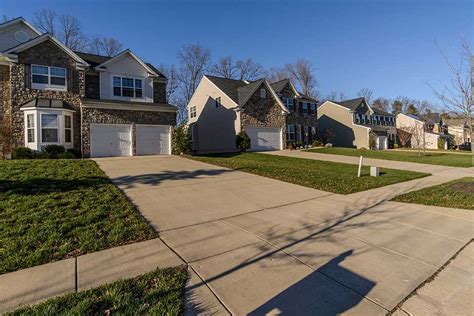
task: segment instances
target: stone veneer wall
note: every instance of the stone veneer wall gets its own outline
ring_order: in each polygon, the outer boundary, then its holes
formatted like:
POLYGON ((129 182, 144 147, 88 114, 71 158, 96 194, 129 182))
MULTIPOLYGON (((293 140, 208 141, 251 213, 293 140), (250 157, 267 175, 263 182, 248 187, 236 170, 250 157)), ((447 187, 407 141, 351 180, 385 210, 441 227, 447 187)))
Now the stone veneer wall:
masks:
POLYGON ((12 144, 14 147, 19 146, 24 146, 24 117, 20 107, 30 101, 36 98, 40 98, 62 100, 73 106, 77 111, 73 116, 74 148, 80 148, 80 98, 84 96, 85 83, 84 72, 76 69, 76 62, 54 43, 50 41, 46 41, 37 45, 18 54, 18 63, 14 64, 11 69, 12 112, 12 144), (66 68, 68 73, 67 77, 69 82, 68 91, 58 91, 30 89, 30 78, 25 75, 26 72, 30 73, 31 64, 35 64, 60 67, 66 68))
POLYGON ((11 123, 11 88, 10 90, 11 85, 10 66, 8 65, 0 65, 0 158, 3 158, 5 154, 10 151, 11 135, 10 137, 11 123))
POLYGON ((87 98, 96 99, 100 99, 100 76, 98 72, 97 71, 93 71, 89 69, 86 74, 85 77, 85 97, 87 98))
POLYGON ((133 156, 136 152, 136 131, 135 124, 166 125, 176 126, 176 113, 172 112, 133 111, 127 110, 99 109, 89 108, 82 108, 82 124, 83 146, 82 150, 85 157, 90 157, 90 123, 113 124, 132 124, 132 134, 133 156))
POLYGON ((251 127, 265 127, 282 128, 283 144, 286 144, 286 135, 285 114, 283 114, 280 106, 272 96, 271 93, 266 86, 262 84, 256 91, 243 107, 240 114, 241 118, 241 125, 244 130, 246 126, 251 127), (266 90, 266 98, 264 99, 260 98, 260 91, 263 86, 266 90))
POLYGON ((160 80, 153 81, 153 88, 154 98, 153 102, 156 103, 167 103, 166 90, 166 83, 167 82, 162 79, 158 79, 160 80))

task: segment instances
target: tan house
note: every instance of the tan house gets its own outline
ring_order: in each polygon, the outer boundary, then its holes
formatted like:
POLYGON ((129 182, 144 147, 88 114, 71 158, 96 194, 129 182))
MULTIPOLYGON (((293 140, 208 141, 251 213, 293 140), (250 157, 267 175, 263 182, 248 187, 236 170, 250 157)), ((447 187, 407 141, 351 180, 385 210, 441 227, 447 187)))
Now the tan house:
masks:
POLYGON ((440 129, 433 129, 433 124, 414 115, 401 113, 397 115, 396 122, 397 129, 399 129, 408 133, 411 134, 411 138, 409 144, 411 148, 419 148, 434 149, 438 149, 438 143, 440 138, 447 139, 447 135, 439 132, 434 132, 440 129))
POLYGON ((371 148, 371 139, 374 139, 374 149, 380 150, 389 149, 389 143, 394 143, 396 138, 395 120, 395 116, 389 113, 373 107, 369 105, 363 97, 354 99, 336 102, 337 101, 325 101, 318 109, 318 127, 320 131, 330 129, 334 135, 333 139, 328 141, 335 146, 342 147, 371 148))
POLYGON ((188 104, 188 125, 193 141, 193 150, 200 153, 221 152, 237 152, 236 141, 236 135, 244 129, 251 141, 250 151, 257 151, 280 150, 286 148, 287 142, 297 141, 303 143, 309 143, 316 138, 317 119, 316 115, 317 101, 298 92, 288 79, 271 84, 264 78, 254 81, 236 80, 206 75, 202 79, 188 104))
POLYGON ((470 143, 471 141, 468 125, 465 119, 459 118, 455 118, 451 119, 445 119, 447 126, 447 130, 448 134, 452 137, 453 145, 458 146, 463 144, 470 143))

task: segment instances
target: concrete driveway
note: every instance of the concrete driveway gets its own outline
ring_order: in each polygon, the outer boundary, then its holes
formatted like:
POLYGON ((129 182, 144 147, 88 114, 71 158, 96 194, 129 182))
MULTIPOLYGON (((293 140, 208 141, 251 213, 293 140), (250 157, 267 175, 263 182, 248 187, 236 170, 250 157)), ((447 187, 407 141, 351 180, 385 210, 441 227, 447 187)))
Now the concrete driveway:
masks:
MULTIPOLYGON (((258 315, 272 313, 323 315, 348 314, 385 314, 394 308, 423 282, 431 276, 474 236, 473 212, 467 211, 375 201, 373 205, 355 206, 350 196, 342 196, 214 166, 178 157, 136 157, 124 158, 97 159, 98 164, 128 196, 141 212, 160 232, 162 239, 185 260, 225 307, 221 309, 204 297, 201 309, 220 313, 249 314, 258 315)), ((193 281, 196 286, 203 282, 193 281)))

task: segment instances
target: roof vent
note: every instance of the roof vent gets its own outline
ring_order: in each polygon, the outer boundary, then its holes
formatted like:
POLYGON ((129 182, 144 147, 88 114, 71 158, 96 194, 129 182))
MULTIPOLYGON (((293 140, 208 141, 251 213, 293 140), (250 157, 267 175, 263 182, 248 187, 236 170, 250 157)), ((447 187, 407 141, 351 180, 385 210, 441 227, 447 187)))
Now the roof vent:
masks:
POLYGON ((14 33, 14 37, 18 42, 23 43, 27 42, 30 38, 26 32, 19 30, 21 31, 17 31, 14 33))

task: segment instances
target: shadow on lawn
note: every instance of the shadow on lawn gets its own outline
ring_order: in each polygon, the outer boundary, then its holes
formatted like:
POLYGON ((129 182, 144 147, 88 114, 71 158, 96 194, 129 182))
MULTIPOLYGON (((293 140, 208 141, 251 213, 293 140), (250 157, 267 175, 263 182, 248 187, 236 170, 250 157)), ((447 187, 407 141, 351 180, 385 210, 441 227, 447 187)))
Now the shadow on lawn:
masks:
POLYGON ((77 179, 61 179, 39 178, 33 178, 25 180, 14 180, 0 179, 0 193, 5 193, 27 195, 43 194, 57 192, 66 192, 83 188, 91 188, 103 186, 111 183, 109 179, 102 177, 87 177, 89 178, 77 179))

